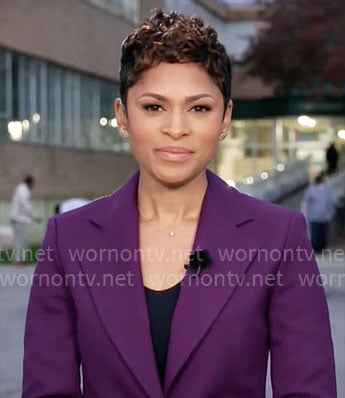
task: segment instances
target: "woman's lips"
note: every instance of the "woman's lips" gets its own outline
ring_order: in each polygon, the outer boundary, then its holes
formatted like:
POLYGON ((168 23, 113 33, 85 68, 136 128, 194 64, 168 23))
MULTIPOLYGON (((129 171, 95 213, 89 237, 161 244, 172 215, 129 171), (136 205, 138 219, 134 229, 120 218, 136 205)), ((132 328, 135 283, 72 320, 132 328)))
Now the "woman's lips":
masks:
POLYGON ((191 159, 193 155, 194 152, 186 148, 182 147, 164 147, 160 148, 155 151, 160 159, 167 161, 174 162, 185 162, 191 159))

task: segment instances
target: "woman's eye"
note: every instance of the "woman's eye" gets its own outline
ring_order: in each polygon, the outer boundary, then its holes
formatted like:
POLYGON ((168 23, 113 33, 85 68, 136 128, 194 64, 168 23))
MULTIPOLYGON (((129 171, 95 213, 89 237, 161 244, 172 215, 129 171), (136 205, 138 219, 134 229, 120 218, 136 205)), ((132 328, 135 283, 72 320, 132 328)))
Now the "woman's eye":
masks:
POLYGON ((204 105, 197 105, 191 109, 195 112, 199 112, 203 113, 207 112, 211 110, 211 107, 204 105))
POLYGON ((155 112, 161 111, 162 109, 163 108, 159 105, 155 104, 147 104, 149 105, 144 105, 143 108, 148 111, 155 112))

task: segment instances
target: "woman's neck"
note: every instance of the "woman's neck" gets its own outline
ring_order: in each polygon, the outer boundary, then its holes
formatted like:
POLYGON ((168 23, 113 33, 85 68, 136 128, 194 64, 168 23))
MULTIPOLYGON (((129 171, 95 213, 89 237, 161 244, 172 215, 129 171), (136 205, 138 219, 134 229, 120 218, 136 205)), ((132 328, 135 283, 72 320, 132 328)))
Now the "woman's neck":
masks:
POLYGON ((139 181, 138 192, 138 207, 141 221, 146 222, 158 222, 164 226, 178 225, 183 222, 196 220, 199 216, 203 200, 207 187, 207 178, 205 172, 190 182, 180 187, 167 187, 152 178, 148 178, 145 174, 141 173, 139 181))

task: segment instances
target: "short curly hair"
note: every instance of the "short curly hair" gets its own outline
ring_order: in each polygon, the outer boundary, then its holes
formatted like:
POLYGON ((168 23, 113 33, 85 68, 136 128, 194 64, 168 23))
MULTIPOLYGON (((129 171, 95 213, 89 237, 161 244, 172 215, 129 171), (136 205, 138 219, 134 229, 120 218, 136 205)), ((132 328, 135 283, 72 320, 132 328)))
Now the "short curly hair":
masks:
POLYGON ((199 64, 208 74, 221 91, 224 99, 225 109, 231 98, 231 71, 232 67, 230 58, 223 44, 218 41, 217 33, 212 26, 204 26, 204 21, 198 16, 187 17, 175 11, 167 14, 157 8, 151 16, 123 41, 120 69, 120 94, 122 102, 126 106, 128 90, 139 81, 142 73, 162 62, 175 63, 184 63, 193 62, 199 64))

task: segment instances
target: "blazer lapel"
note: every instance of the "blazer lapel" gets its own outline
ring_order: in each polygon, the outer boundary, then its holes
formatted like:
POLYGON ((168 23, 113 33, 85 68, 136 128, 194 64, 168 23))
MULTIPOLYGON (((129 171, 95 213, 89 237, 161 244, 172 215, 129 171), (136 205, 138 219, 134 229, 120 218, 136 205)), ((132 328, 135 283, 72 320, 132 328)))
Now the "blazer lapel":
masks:
POLYGON ((167 366, 166 371, 164 393, 168 393, 182 368, 216 319, 218 315, 233 294, 254 257, 259 245, 256 237, 249 234, 245 226, 253 220, 250 214, 245 214, 241 208, 240 194, 212 173, 208 171, 208 188, 204 200, 194 244, 194 249, 207 249, 212 259, 211 266, 203 270, 198 277, 187 275, 183 282, 173 318, 171 328, 167 366), (234 258, 223 259, 226 253, 234 258), (233 273, 229 284, 228 272, 233 273), (241 250, 242 255, 238 256, 236 250, 241 250), (225 280, 224 284, 218 282, 225 280), (217 277, 218 283, 214 283, 217 277))
POLYGON ((147 396, 152 397, 163 397, 155 361, 151 337, 146 301, 140 267, 138 233, 138 217, 136 196, 138 179, 138 172, 124 187, 114 194, 116 198, 108 197, 109 208, 104 208, 102 212, 90 217, 90 227, 94 229, 92 234, 84 234, 91 236, 90 241, 85 245, 103 254, 102 261, 82 261, 81 265, 84 272, 93 283, 89 286, 95 307, 103 326, 114 346, 147 396))
MULTIPOLYGON (((82 259, 81 264, 82 270, 92 283, 88 285, 96 310, 109 338, 137 381, 144 394, 150 397, 163 397, 155 361, 144 289, 140 266, 138 228, 137 191, 139 173, 136 173, 128 183, 111 197, 107 198, 107 203, 88 219, 92 232, 83 234, 82 246, 103 254, 101 261, 82 259)), ((183 367, 234 292, 241 278, 255 256, 255 250, 259 247, 256 237, 249 234, 245 226, 254 219, 252 215, 243 213, 239 194, 211 172, 207 172, 208 186, 201 212, 193 249, 207 249, 214 263, 197 277, 185 276, 172 321, 165 379, 164 396, 168 394, 183 367), (232 284, 216 285, 211 282, 223 275, 226 282, 230 270, 235 277, 231 280, 232 284), (235 249, 248 254, 245 259, 237 261, 235 249), (226 254, 234 256, 232 260, 222 258, 226 254)))

